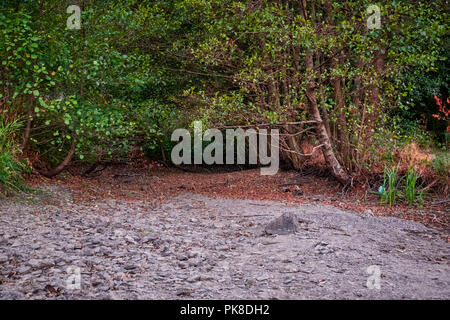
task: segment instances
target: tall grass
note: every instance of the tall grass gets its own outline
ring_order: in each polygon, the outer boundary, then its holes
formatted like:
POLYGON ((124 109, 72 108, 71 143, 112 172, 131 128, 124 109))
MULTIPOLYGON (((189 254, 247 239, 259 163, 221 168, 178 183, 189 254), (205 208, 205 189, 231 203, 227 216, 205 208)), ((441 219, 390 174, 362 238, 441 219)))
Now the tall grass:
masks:
POLYGON ((25 191, 27 188, 22 177, 22 171, 27 169, 26 164, 18 159, 17 155, 19 150, 14 140, 15 134, 21 126, 20 120, 14 120, 9 122, 4 118, 4 113, 0 113, 0 196, 10 194, 19 191, 25 191))
POLYGON ((381 201, 385 204, 391 206, 395 203, 397 195, 399 194, 399 190, 397 189, 398 181, 398 175, 399 163, 397 166, 389 168, 385 168, 384 173, 383 186, 381 194, 381 201))
POLYGON ((405 176, 405 186, 404 195, 409 205, 412 205, 417 202, 417 203, 422 204, 423 202, 423 191, 418 192, 417 187, 418 187, 417 182, 419 175, 416 170, 412 165, 411 167, 409 167, 407 172, 405 176))
POLYGON ((384 178, 383 185, 379 189, 381 203, 391 206, 399 199, 406 202, 410 205, 416 204, 423 205, 423 199, 424 191, 418 191, 419 186, 418 182, 420 175, 413 166, 410 166, 404 176, 399 177, 399 165, 389 168, 387 166, 384 171, 384 178), (405 188, 400 189, 400 186, 405 188))

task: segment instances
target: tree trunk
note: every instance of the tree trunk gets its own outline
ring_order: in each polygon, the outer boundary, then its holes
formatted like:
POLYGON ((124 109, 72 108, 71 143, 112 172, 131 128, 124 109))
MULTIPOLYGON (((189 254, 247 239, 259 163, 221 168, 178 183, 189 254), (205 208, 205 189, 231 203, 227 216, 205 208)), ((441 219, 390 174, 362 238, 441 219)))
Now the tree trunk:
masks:
MULTIPOLYGON (((342 168, 335 155, 328 135, 320 114, 317 103, 317 99, 315 90, 316 86, 314 76, 310 74, 310 78, 306 90, 306 94, 308 101, 310 111, 313 118, 316 122, 316 131, 319 141, 322 146, 322 149, 325 160, 334 177, 343 184, 347 184, 350 182, 350 178, 346 171, 342 168)), ((306 68, 312 72, 314 70, 313 53, 312 51, 307 49, 306 54, 306 68)), ((306 20, 308 19, 306 1, 302 0, 301 4, 302 10, 302 17, 306 20)))
MULTIPOLYGON (((316 127, 316 131, 319 141, 322 146, 324 157, 329 168, 330 168, 333 175, 337 180, 346 185, 350 180, 350 178, 346 171, 342 168, 335 155, 328 135, 326 129, 324 125, 318 108, 317 103, 315 88, 315 82, 312 77, 307 86, 306 94, 308 101, 311 114, 314 120, 317 122, 316 127)), ((306 54, 306 65, 308 69, 313 69, 313 55, 312 51, 308 50, 306 54)))
POLYGON ((294 152, 286 152, 286 156, 290 161, 294 169, 299 170, 302 168, 302 164, 303 160, 301 154, 303 153, 299 144, 299 139, 294 135, 296 130, 291 131, 289 125, 284 125, 284 128, 287 134, 288 134, 285 139, 287 145, 289 149, 290 150, 294 152))
MULTIPOLYGON (((336 109, 338 130, 339 144, 338 144, 341 157, 341 161, 345 164, 349 165, 349 143, 347 126, 345 110, 345 102, 343 86, 343 81, 342 76, 336 76, 334 79, 334 88, 336 109)), ((333 69, 337 68, 338 64, 344 64, 344 59, 343 52, 340 52, 338 57, 332 59, 332 67, 333 69)))
POLYGON ((46 177, 51 178, 57 175, 63 171, 70 162, 75 152, 76 146, 75 140, 73 140, 69 152, 65 158, 56 168, 49 170, 44 170, 46 169, 41 170, 37 170, 40 174, 46 177))
POLYGON ((375 71, 374 78, 375 83, 371 87, 371 93, 369 99, 369 103, 372 105, 373 109, 368 118, 368 124, 369 128, 368 133, 369 137, 373 135, 375 128, 377 120, 381 112, 381 106, 379 90, 379 81, 381 78, 384 71, 384 54, 379 49, 375 54, 373 59, 374 71, 375 71))
POLYGON ((23 141, 20 147, 20 148, 23 154, 26 150, 30 136, 31 130, 31 124, 33 116, 33 108, 32 104, 33 98, 30 94, 29 100, 29 104, 30 103, 27 115, 27 122, 24 135, 23 141))
MULTIPOLYGON (((319 91, 321 103, 320 103, 323 116, 323 119, 326 130, 329 137, 331 138, 330 122, 328 112, 326 107, 326 103, 325 96, 323 88, 323 83, 319 83, 319 91)), ((324 63, 325 59, 324 58, 323 52, 320 52, 318 62, 320 66, 321 64, 320 71, 321 69, 321 74, 325 74, 325 70, 324 63)))
MULTIPOLYGON (((355 76, 354 80, 355 86, 354 84, 353 99, 352 98, 355 108, 353 111, 354 114, 357 114, 360 109, 361 111, 361 93, 362 81, 362 77, 360 73, 359 73, 355 76)), ((362 69, 362 61, 360 57, 358 57, 357 67, 359 70, 362 69)))

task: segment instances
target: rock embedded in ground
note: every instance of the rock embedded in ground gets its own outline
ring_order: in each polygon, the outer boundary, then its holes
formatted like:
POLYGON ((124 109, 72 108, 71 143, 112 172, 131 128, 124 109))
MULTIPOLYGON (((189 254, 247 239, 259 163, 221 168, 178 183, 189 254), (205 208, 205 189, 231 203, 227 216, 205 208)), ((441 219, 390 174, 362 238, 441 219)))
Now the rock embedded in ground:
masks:
POLYGON ((373 217, 375 216, 373 212, 372 213, 372 209, 371 211, 370 209, 365 211, 361 214, 365 217, 373 217))
POLYGON ((264 229, 264 233, 271 235, 276 234, 281 235, 285 235, 294 233, 298 231, 298 218, 294 213, 290 212, 285 212, 279 217, 270 222, 264 229))
POLYGON ((0 255, 0 263, 4 263, 8 261, 8 256, 4 255, 0 255))

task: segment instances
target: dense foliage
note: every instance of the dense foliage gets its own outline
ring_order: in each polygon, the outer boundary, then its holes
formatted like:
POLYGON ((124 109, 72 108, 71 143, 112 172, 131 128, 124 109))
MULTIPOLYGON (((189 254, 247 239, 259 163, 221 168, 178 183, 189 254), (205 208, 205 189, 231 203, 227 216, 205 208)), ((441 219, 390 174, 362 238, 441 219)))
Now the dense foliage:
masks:
POLYGON ((163 157, 171 147, 170 132, 179 126, 188 127, 193 120, 202 120, 210 126, 277 126, 282 132, 281 148, 284 161, 301 170, 312 146, 320 146, 325 161, 336 178, 346 184, 351 176, 367 172, 388 158, 395 147, 412 141, 446 150, 448 146, 448 119, 436 103, 435 96, 445 103, 448 96, 448 1, 345 1, 235 0, 71 1, 46 0, 32 1, 0 1, 0 108, 3 126, 13 126, 16 132, 1 131, 0 141, 8 135, 8 144, 2 144, 1 152, 14 158, 27 157, 35 169, 48 177, 57 174, 71 161, 91 162, 125 160, 135 146, 150 154, 163 157), (67 7, 73 4, 81 6, 81 29, 69 29, 67 7), (373 13, 366 10, 373 3, 381 9, 381 28, 368 29, 367 22, 373 13))

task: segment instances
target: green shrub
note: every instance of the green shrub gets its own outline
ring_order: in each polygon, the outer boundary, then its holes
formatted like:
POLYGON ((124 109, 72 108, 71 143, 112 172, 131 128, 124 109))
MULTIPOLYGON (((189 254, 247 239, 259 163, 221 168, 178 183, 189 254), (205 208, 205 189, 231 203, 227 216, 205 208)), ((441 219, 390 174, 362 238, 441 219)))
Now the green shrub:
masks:
POLYGON ((3 112, 0 115, 0 195, 6 195, 14 192, 27 190, 27 187, 22 178, 22 172, 27 170, 28 168, 25 162, 17 159, 18 149, 13 140, 15 132, 20 128, 20 121, 15 120, 11 122, 6 121, 3 112))
POLYGON ((419 176, 419 175, 416 170, 412 165, 411 167, 409 167, 407 172, 405 176, 405 187, 404 194, 405 198, 409 205, 413 205, 415 203, 422 204, 423 202, 423 191, 418 192, 417 187, 418 187, 417 183, 419 176))
POLYGON ((390 206, 396 202, 396 196, 401 192, 397 189, 398 181, 398 175, 399 163, 397 166, 389 168, 385 168, 384 172, 384 176, 383 187, 380 193, 381 197, 381 201, 385 204, 390 206))
POLYGON ((435 157, 432 162, 432 166, 437 175, 446 177, 450 176, 450 158, 448 150, 443 152, 435 153, 435 157))

